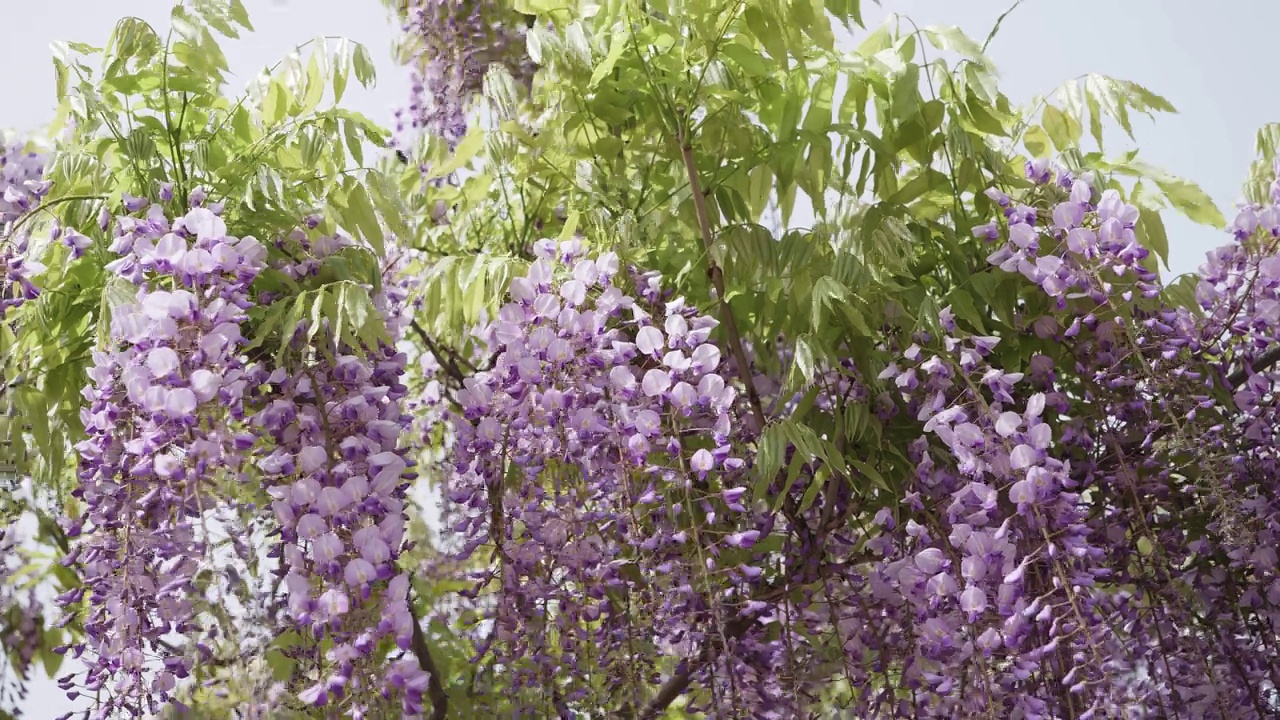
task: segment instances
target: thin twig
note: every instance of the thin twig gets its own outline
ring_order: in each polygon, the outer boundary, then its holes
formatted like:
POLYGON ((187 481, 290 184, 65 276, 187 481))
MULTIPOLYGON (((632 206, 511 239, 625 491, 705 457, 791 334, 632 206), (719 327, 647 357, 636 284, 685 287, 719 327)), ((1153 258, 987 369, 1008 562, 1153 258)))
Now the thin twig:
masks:
POLYGON ((462 371, 458 364, 460 362, 466 363, 474 373, 475 368, 454 352, 444 353, 438 344, 430 337, 422 326, 416 321, 410 321, 410 327, 419 337, 449 376, 456 380, 460 384, 464 382, 467 376, 462 371))
MULTIPOLYGON (((647 720, 658 717, 672 702, 686 691, 695 672, 714 661, 718 648, 716 643, 707 641, 696 659, 682 663, 678 670, 661 687, 656 695, 646 706, 641 716, 647 720)), ((754 618, 738 617, 726 624, 723 633, 726 641, 737 640, 756 622, 754 618)))
POLYGON ((996 36, 999 31, 1004 20, 1022 4, 1023 0, 1016 0, 1013 5, 1000 15, 997 19, 982 46, 981 51, 985 55, 989 46, 996 36))
MULTIPOLYGON (((1253 373, 1260 373, 1270 368, 1280 362, 1280 345, 1261 355, 1253 364, 1253 373)), ((1230 389, 1236 389, 1248 379, 1249 371, 1242 367, 1227 376, 1227 382, 1230 389)))

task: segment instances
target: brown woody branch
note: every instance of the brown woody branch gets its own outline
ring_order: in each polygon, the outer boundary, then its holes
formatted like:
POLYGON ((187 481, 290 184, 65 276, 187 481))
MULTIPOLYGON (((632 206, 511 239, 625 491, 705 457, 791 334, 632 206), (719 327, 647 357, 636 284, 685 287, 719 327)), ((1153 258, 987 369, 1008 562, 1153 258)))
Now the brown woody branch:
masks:
MULTIPOLYGON (((646 706, 641 716, 645 720, 658 717, 672 702, 686 691, 695 673, 703 667, 712 663, 721 649, 715 642, 709 640, 694 660, 684 662, 671 677, 660 687, 658 692, 646 706)), ((754 618, 744 618, 739 616, 725 626, 723 634, 726 641, 733 641, 744 635, 754 622, 754 618)))
MULTIPOLYGON (((675 699, 685 693, 696 673, 716 660, 718 653, 726 649, 718 641, 731 642, 745 635, 756 622, 755 617, 744 617, 740 615, 725 624, 719 638, 708 633, 708 639, 696 657, 681 663, 671 677, 660 687, 655 695, 646 705, 640 716, 644 720, 649 720, 659 717, 675 699)), ((788 567, 781 577, 761 587, 752 599, 768 603, 781 599, 792 588, 793 574, 797 568, 788 567)))
MULTIPOLYGON (((1280 346, 1276 346, 1259 357, 1253 364, 1252 368, 1254 373, 1262 372, 1270 368, 1280 362, 1280 346)), ((1249 372, 1243 367, 1228 375, 1227 380, 1229 388, 1233 389, 1237 388, 1245 382, 1249 376, 1249 372)))
MULTIPOLYGON (((422 326, 416 320, 410 322, 410 327, 441 365, 448 375, 460 384, 466 379, 466 375, 459 366, 459 361, 466 362, 455 353, 443 351, 441 347, 430 337, 422 326)), ((473 367, 469 369, 474 371, 473 367)))
POLYGON ((739 331, 728 301, 723 273, 713 257, 714 239, 709 219, 705 196, 702 190, 692 148, 687 139, 683 126, 676 132, 686 170, 703 246, 707 256, 708 276, 716 292, 731 354, 738 366, 741 379, 744 384, 754 417, 758 426, 757 431, 763 431, 765 424, 765 417, 760 397, 755 387, 739 331))
POLYGON ((427 694, 432 706, 431 720, 444 720, 448 712, 448 697, 443 685, 436 665, 431 654, 426 638, 412 601, 408 603, 413 621, 413 631, 411 643, 411 649, 418 661, 419 667, 429 675, 427 694))

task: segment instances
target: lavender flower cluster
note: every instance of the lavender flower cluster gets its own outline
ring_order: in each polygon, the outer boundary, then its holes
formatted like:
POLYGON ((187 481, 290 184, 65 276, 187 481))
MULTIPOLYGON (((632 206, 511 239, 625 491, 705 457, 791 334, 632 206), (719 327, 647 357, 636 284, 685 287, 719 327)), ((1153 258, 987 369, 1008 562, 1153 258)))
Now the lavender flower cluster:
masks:
POLYGON ((43 154, 27 150, 27 143, 13 142, 0 149, 0 238, 3 242, 0 258, 5 270, 3 285, 0 289, 0 313, 11 307, 17 307, 27 300, 35 299, 40 292, 31 279, 45 271, 44 265, 27 257, 30 237, 24 230, 12 234, 11 225, 36 208, 52 187, 52 183, 44 178, 46 158, 43 154))
POLYGON ((194 580, 209 559, 199 526, 206 511, 218 501, 217 483, 237 479, 255 437, 237 427, 245 416, 244 401, 250 378, 240 358, 250 283, 265 266, 267 249, 253 237, 228 238, 224 222, 209 209, 197 208, 170 223, 161 205, 152 205, 143 218, 118 217, 111 250, 120 255, 107 269, 138 286, 136 303, 114 308, 108 346, 96 352, 81 414, 87 437, 75 447, 80 458, 79 485, 72 495, 83 502, 84 512, 65 528, 76 546, 64 563, 78 566, 84 584, 57 599, 72 609, 88 596, 84 639, 70 649, 89 668, 77 686, 74 675, 61 679, 64 689, 93 694, 108 691, 100 711, 139 717, 156 712, 201 654, 207 654, 197 619, 201 594, 194 580), (171 632, 196 639, 192 652, 175 652, 163 638, 171 632))
MULTIPOLYGON (((323 348, 308 348, 308 340, 332 336, 328 318, 315 328, 301 322, 291 338, 302 359, 282 365, 246 358, 249 311, 267 295, 254 296, 253 282, 268 267, 269 249, 253 237, 230 238, 218 204, 198 188, 187 201, 192 210, 171 221, 164 211, 173 189, 163 186, 157 203, 126 195, 124 216, 101 215, 100 228, 111 232, 109 273, 136 287, 136 302, 113 308, 106 347, 94 353, 82 416, 87 438, 77 446, 82 514, 63 523, 75 546, 63 564, 77 568, 84 584, 58 598, 69 620, 81 616, 85 638, 61 650, 81 659, 88 671, 59 678, 69 696, 93 695, 99 716, 151 717, 165 702, 176 702, 176 687, 200 663, 211 659, 218 630, 205 610, 210 599, 198 578, 223 572, 209 545, 207 522, 248 484, 266 485, 279 540, 271 554, 284 560, 279 578, 288 595, 286 628, 298 631, 301 643, 287 650, 296 664, 290 704, 330 708, 354 717, 379 717, 388 712, 420 713, 428 677, 408 650, 414 634, 408 576, 397 571, 397 560, 405 545, 405 490, 413 476, 398 440, 409 419, 402 413, 404 354, 389 346, 351 348, 331 339, 323 348)), ((306 258, 274 268, 298 280, 318 273, 325 258, 350 243, 340 237, 305 242, 306 258)), ((374 303, 390 326, 404 292, 388 285, 374 303)), ((73 253, 83 236, 67 230, 73 253)), ((253 552, 237 545, 240 562, 253 552)))
POLYGON ((28 150, 25 142, 12 142, 0 149, 0 227, 17 219, 36 207, 51 187, 51 182, 44 178, 44 171, 47 158, 44 154, 28 150))
MULTIPOLYGON (((989 191, 1003 216, 973 233, 991 244, 991 267, 1032 284, 1016 320, 1042 348, 1009 370, 1003 339, 966 332, 947 307, 938 338, 925 333, 880 348, 898 357, 877 378, 888 389, 875 395, 849 360, 822 382, 812 406, 831 413, 865 404, 895 437, 907 433, 908 482, 886 501, 832 483, 816 502, 804 497, 814 479, 834 473, 815 458, 793 463, 798 447, 788 447, 786 463, 807 480, 769 485, 765 504, 752 505, 744 486, 756 439, 741 435, 733 375, 707 340, 713 323, 661 292, 656 276, 635 276, 633 298, 612 254, 587 259, 579 243, 540 243, 534 268, 511 287, 511 301, 482 333, 498 352, 495 366, 468 379, 454 424, 458 445, 447 515, 468 540, 456 562, 483 548, 494 558, 467 595, 493 621, 475 630, 480 651, 495 653, 532 709, 544 697, 549 713, 604 707, 637 708, 658 684, 690 697, 686 709, 718 717, 793 718, 837 687, 850 716, 873 718, 1273 718, 1280 701, 1280 653, 1271 630, 1280 620, 1280 499, 1275 491, 1280 304, 1280 212, 1274 206, 1242 208, 1232 228, 1238 242, 1209 254, 1195 291, 1198 309, 1170 305, 1139 236, 1140 212, 1117 193, 1037 161, 1026 172, 1037 186, 1026 203, 989 191), (565 666, 603 673, 609 689, 558 681, 565 666)), ((767 396, 782 385, 756 376, 767 396)))
MULTIPOLYGON (((744 597, 761 572, 753 546, 769 529, 745 504, 744 462, 732 451, 730 414, 738 395, 719 373, 722 352, 707 339, 717 323, 677 298, 663 303, 661 278, 653 274, 620 275, 616 254, 588 257, 581 241, 539 241, 529 275, 513 280, 509 301, 489 328, 497 355, 493 367, 468 379, 458 398, 456 471, 447 492, 457 511, 452 529, 469 539, 457 559, 462 560, 487 543, 500 560, 475 578, 478 587, 495 586, 492 633, 482 643, 511 667, 515 687, 530 690, 564 683, 564 667, 600 667, 611 682, 638 692, 655 668, 653 656, 640 648, 656 641, 660 654, 679 658, 694 654, 704 639, 705 623, 757 612, 744 597), (636 617, 642 618, 644 642, 636 644, 636 617), (629 281, 637 288, 635 297, 622 290, 629 281)), ((562 707, 602 707, 585 682, 566 686, 562 707)))
POLYGON ((32 561, 32 557, 22 546, 21 538, 12 528, 0 533, 0 553, 4 553, 4 559, 0 561, 0 646, 5 649, 3 680, 0 684, 0 701, 4 706, 3 711, 15 718, 23 717, 22 708, 28 698, 28 682, 33 675, 34 663, 45 632, 43 604, 34 589, 24 589, 20 571, 23 565, 32 561))
MULTIPOLYGON (((377 698, 398 700, 396 710, 411 715, 421 712, 428 677, 411 654, 389 661, 381 644, 389 638, 402 653, 411 649, 415 621, 409 607, 409 577, 398 570, 397 561, 405 546, 405 492, 414 476, 398 440, 411 419, 401 411, 407 388, 401 381, 407 357, 391 347, 364 348, 365 354, 355 355, 356 349, 333 343, 294 371, 261 369, 254 380, 260 410, 249 422, 267 443, 255 465, 269 485, 273 512, 281 528, 281 543, 271 554, 282 558, 289 617, 306 636, 306 646, 294 650, 294 659, 303 663, 298 675, 315 678, 297 697, 309 706, 339 708, 352 717, 380 717, 377 698)), ((282 269, 296 278, 315 273, 324 258, 350 242, 341 238, 324 238, 310 243, 311 257, 282 269)), ((294 333, 300 347, 306 341, 310 327, 304 323, 294 333)), ((401 297, 389 286, 394 296, 379 299, 391 311, 401 297)))
POLYGON ((406 7, 403 28, 412 52, 407 62, 412 71, 411 98, 408 107, 396 112, 395 135, 403 146, 417 133, 424 131, 447 141, 452 147, 467 133, 467 113, 471 100, 481 92, 485 74, 493 63, 507 68, 526 87, 535 69, 526 54, 525 27, 510 22, 497 4, 489 2, 462 2, 458 0, 411 0, 406 7))

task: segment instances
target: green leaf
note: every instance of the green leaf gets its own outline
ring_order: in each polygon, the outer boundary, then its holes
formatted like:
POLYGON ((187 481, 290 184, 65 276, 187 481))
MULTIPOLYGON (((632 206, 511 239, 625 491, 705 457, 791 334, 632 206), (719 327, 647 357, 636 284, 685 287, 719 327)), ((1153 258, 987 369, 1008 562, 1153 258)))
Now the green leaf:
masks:
POLYGON ((970 323, 978 333, 985 333, 985 321, 983 315, 978 310, 973 300, 972 294, 964 288, 955 288, 947 297, 947 301, 956 317, 970 323))
POLYGON ((569 6, 566 0, 515 0, 513 6, 517 11, 526 15, 551 15, 566 10, 569 6))
POLYGON ((1173 207, 1195 222, 1220 229, 1226 225, 1225 218, 1210 196, 1194 183, 1171 175, 1160 173, 1151 177, 1165 195, 1173 207))
POLYGON ((869 92, 869 88, 865 80, 855 75, 848 78, 848 85, 841 101, 838 117, 839 123, 848 124, 856 115, 859 119, 859 130, 865 118, 865 107, 869 92))
POLYGON ((348 209, 350 213, 349 217, 353 220, 359 233, 380 257, 385 254, 383 232, 377 218, 377 213, 367 191, 362 184, 353 184, 348 196, 348 209))
POLYGON ((54 648, 63 644, 62 631, 56 628, 46 628, 43 632, 42 640, 40 644, 40 656, 46 674, 50 677, 55 677, 63 662, 65 656, 54 652, 54 648))
POLYGON ((765 77, 772 74, 774 67, 772 63, 754 50, 746 45, 739 42, 728 42, 719 51, 750 76, 755 77, 765 77))
POLYGON ((910 117, 919 106, 920 96, 919 85, 920 79, 919 66, 913 63, 907 65, 904 70, 893 83, 893 112, 897 117, 905 119, 910 117))
POLYGON ((606 55, 593 72, 587 87, 594 88, 608 75, 612 72, 617 62, 621 58, 627 47, 628 35, 616 27, 610 39, 610 46, 606 55))
POLYGON ((824 275, 816 280, 811 293, 812 301, 811 324, 815 331, 821 330, 826 309, 848 301, 848 291, 846 287, 833 277, 824 275))
POLYGON ((787 445, 786 432, 790 419, 770 424, 766 427, 757 441, 756 461, 753 467, 756 477, 751 496, 756 500, 768 501, 767 492, 769 486, 783 466, 787 445))
POLYGON ((1140 215, 1137 227, 1140 242, 1145 247, 1156 254, 1163 263, 1168 266, 1169 243, 1163 220, 1158 212, 1139 205, 1138 207, 1140 215))
POLYGON ((1042 125, 1056 148, 1060 151, 1065 151, 1075 145, 1079 138, 1078 129, 1073 133, 1073 124, 1062 111, 1051 105, 1046 105, 1041 118, 1042 125))
POLYGON ((1140 555, 1144 556, 1150 556, 1154 550, 1154 544, 1148 536, 1144 535, 1139 537, 1136 543, 1136 547, 1140 555))
POLYGON ((356 126, 353 122, 347 121, 342 122, 343 129, 343 133, 347 148, 355 162, 359 165, 363 165, 364 160, 363 155, 364 150, 362 141, 358 135, 356 126))
POLYGON ((1173 282, 1165 286, 1162 295, 1164 300, 1172 306, 1178 308, 1184 308, 1189 310, 1197 316, 1203 317, 1203 311, 1196 297, 1196 289, 1199 283, 1199 278, 1193 275, 1183 275, 1173 282))
POLYGON ((305 78, 305 91, 300 104, 300 114, 310 113, 318 106, 323 96, 325 88, 324 78, 320 66, 319 53, 312 53, 308 62, 305 78))
POLYGON ((1103 146, 1101 117, 1102 117, 1101 109, 1098 101, 1094 95, 1086 89, 1084 95, 1089 114, 1089 121, 1091 134, 1100 148, 1103 146))
MULTIPOLYGON (((809 108, 802 125, 804 129, 823 132, 831 125, 833 96, 836 83, 836 76, 832 73, 825 73, 814 84, 811 90, 809 101, 809 108)), ((824 154, 829 157, 829 151, 824 154)))
POLYGON ((1049 147, 1050 138, 1040 126, 1030 126, 1024 131, 1023 142, 1028 151, 1035 157, 1040 158, 1046 158, 1050 156, 1049 147))
POLYGON ((778 25, 762 10, 760 5, 752 3, 746 5, 743 15, 748 28, 763 46, 771 58, 780 65, 782 70, 787 70, 788 57, 790 57, 784 33, 779 31, 778 25))
POLYGON ((889 204, 906 205, 933 189, 945 186, 949 181, 947 176, 938 171, 931 168, 926 168, 910 180, 888 199, 889 204))
POLYGON ((280 650, 274 648, 267 651, 264 655, 265 660, 272 672, 273 679, 282 682, 289 680, 293 676, 297 663, 286 655, 280 650))
POLYGON ((1112 84, 1118 91, 1123 93, 1126 98, 1133 107, 1150 115, 1150 110, 1169 113, 1177 113, 1176 108, 1165 98, 1134 82, 1126 80, 1110 79, 1112 84))
POLYGON ((795 367, 799 372, 805 384, 812 383, 816 377, 816 364, 810 336, 800 336, 795 343, 795 354, 794 359, 795 367))
POLYGON ((245 30, 253 31, 254 29, 250 22, 248 13, 241 0, 230 0, 230 14, 233 20, 242 26, 245 30))
POLYGON ((824 468, 820 468, 809 481, 809 484, 802 497, 798 507, 799 512, 803 513, 811 507, 816 500, 820 491, 824 489, 826 485, 826 477, 830 472, 824 468))
POLYGON ((335 59, 333 66, 331 82, 334 96, 334 104, 341 103, 343 97, 348 83, 350 70, 345 58, 341 55, 335 59))
POLYGON ((1001 121, 995 116, 991 107, 975 97, 971 97, 965 106, 969 118, 976 129, 982 132, 998 136, 1007 136, 1008 132, 1001 121))
POLYGON ((953 50, 963 56, 971 58, 983 58, 981 45, 969 37, 957 26, 934 26, 924 28, 923 33, 936 48, 944 51, 953 50))
POLYGON ((280 124, 288 114, 289 102, 287 92, 282 82, 274 78, 270 83, 262 108, 263 117, 271 124, 280 124))
POLYGON ((371 88, 376 81, 376 71, 371 57, 367 48, 362 44, 356 42, 353 57, 354 74, 357 80, 364 88, 371 88))
POLYGON ((471 128, 455 149, 453 155, 444 162, 432 167, 425 178, 429 180, 447 176, 466 165, 484 146, 484 131, 477 125, 471 128))
POLYGON ((848 457, 848 462, 868 479, 876 487, 886 491, 893 492, 893 488, 878 470, 864 461, 853 457, 848 457))

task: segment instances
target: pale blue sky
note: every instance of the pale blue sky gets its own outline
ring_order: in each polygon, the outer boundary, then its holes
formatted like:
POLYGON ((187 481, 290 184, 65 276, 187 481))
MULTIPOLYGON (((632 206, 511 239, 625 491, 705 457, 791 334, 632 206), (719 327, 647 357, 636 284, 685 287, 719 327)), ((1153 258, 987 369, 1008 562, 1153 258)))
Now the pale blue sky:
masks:
MULTIPOLYGON (((1027 0, 1004 24, 989 53, 1002 72, 1001 88, 1015 102, 1022 102, 1080 74, 1098 72, 1138 82, 1167 97, 1182 113, 1152 123, 1137 121, 1137 140, 1147 161, 1201 183, 1228 216, 1252 158, 1254 133, 1263 123, 1280 120, 1280 94, 1273 91, 1269 71, 1275 28, 1280 27, 1280 3, 1272 0, 1222 0, 1209 8, 1199 0, 1027 0)), ((171 0, 56 0, 46 3, 0 0, 0 23, 4 28, 0 66, 8 68, 4 85, 9 100, 0 106, 0 128, 33 129, 48 121, 55 103, 49 43, 66 38, 102 45, 117 18, 129 13, 150 21, 163 32, 171 0)), ((406 98, 408 78, 390 62, 389 50, 394 31, 377 0, 244 0, 258 32, 225 47, 239 90, 260 68, 275 62, 297 44, 318 35, 342 35, 368 45, 380 67, 379 86, 369 92, 353 87, 344 102, 386 124, 392 110, 406 98)), ((1012 0, 885 0, 885 7, 866 7, 867 23, 876 23, 890 11, 909 15, 920 25, 955 24, 980 40, 1012 0)), ((1170 217, 1171 266, 1175 274, 1195 269, 1205 252, 1225 240, 1224 234, 1170 217)), ((29 719, 44 720, 74 708, 50 681, 34 682, 25 713, 29 719)))

